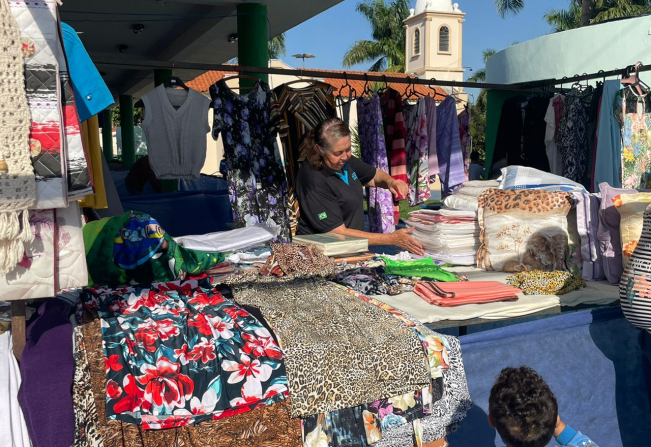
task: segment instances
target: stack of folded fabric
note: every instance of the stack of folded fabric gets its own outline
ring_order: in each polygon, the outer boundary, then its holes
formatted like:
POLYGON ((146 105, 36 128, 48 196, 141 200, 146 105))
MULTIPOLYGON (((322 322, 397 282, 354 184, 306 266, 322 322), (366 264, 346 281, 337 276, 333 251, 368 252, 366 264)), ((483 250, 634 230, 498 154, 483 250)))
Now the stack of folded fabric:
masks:
POLYGON ((434 261, 456 265, 470 266, 476 264, 476 254, 480 244, 479 236, 480 230, 475 211, 459 211, 444 209, 439 211, 423 210, 418 210, 411 213, 406 225, 414 228, 413 237, 422 244, 426 252, 434 261))
POLYGON ((471 211, 476 213, 478 210, 478 197, 488 189, 497 188, 501 185, 498 181, 490 180, 485 181, 469 181, 464 183, 462 187, 458 189, 452 194, 446 197, 443 201, 443 208, 452 210, 471 211))
POLYGON ((474 281, 472 282, 442 283, 426 282, 421 282, 415 286, 414 292, 424 300, 431 304, 444 307, 460 306, 466 304, 478 304, 505 301, 514 301, 518 299, 517 294, 521 293, 520 289, 494 281, 474 281))

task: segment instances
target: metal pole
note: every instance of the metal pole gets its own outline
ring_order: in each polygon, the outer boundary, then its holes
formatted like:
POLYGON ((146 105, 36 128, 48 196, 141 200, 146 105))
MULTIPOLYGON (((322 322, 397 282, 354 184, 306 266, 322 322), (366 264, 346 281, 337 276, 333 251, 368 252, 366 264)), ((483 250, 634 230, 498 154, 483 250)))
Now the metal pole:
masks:
MULTIPOLYGON (((252 3, 240 3, 237 7, 238 51, 238 63, 248 67, 268 69, 269 65, 269 54, 268 50, 269 32, 269 26, 267 18, 267 5, 252 3)), ((244 70, 243 73, 256 77, 268 84, 268 75, 265 71, 253 70, 244 70)), ((239 79, 240 88, 251 87, 256 83, 249 79, 239 79)))
POLYGON ((120 109, 121 132, 122 146, 122 162, 125 169, 130 169, 135 162, 135 146, 134 123, 134 114, 133 99, 132 95, 120 95, 119 99, 120 109))
MULTIPOLYGON (((287 69, 267 67, 257 67, 240 65, 236 66, 229 65, 154 61, 150 60, 135 62, 129 60, 109 58, 99 58, 93 62, 97 65, 107 65, 130 69, 139 70, 151 68, 174 68, 184 70, 219 71, 254 74, 275 74, 302 77, 344 79, 374 82, 385 82, 405 84, 413 83, 422 85, 460 87, 502 90, 526 90, 562 84, 570 85, 578 81, 625 75, 628 72, 626 68, 579 75, 578 74, 560 79, 555 78, 521 83, 505 84, 500 84, 473 82, 448 81, 435 79, 423 79, 412 77, 392 76, 369 74, 368 75, 342 72, 336 72, 307 69, 287 69)), ((651 65, 640 66, 639 72, 651 71, 651 65)), ((249 4, 241 4, 240 6, 251 5, 249 4)))
POLYGON ((164 83, 173 77, 174 74, 172 69, 168 69, 162 68, 164 69, 154 69, 154 85, 157 86, 164 83))

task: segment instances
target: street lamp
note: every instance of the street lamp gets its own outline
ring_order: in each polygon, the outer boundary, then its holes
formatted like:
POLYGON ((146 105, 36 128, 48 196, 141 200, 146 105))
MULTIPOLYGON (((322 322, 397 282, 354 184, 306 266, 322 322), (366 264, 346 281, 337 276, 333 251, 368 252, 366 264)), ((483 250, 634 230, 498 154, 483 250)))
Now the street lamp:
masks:
POLYGON ((306 58, 309 59, 315 58, 315 56, 311 54, 304 53, 300 54, 296 54, 292 56, 292 57, 304 60, 303 61, 303 68, 305 68, 305 60, 306 58))

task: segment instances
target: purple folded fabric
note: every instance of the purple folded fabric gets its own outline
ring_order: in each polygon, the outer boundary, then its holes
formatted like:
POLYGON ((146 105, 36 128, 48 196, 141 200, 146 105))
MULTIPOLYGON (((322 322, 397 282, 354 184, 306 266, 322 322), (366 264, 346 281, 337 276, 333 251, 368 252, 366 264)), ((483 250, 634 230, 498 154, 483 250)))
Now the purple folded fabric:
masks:
POLYGON ((74 307, 59 299, 50 299, 43 303, 27 328, 27 338, 20 365, 22 381, 18 396, 32 442, 32 447, 69 447, 73 444, 75 427, 72 393, 75 366, 73 355, 72 326, 69 319, 74 307))
POLYGON ((603 269, 607 280, 612 284, 618 284, 623 271, 622 250, 620 232, 620 226, 621 218, 618 211, 614 206, 612 199, 621 194, 637 194, 638 190, 631 190, 614 188, 606 183, 601 183, 599 186, 601 194, 601 202, 599 214, 598 239, 603 262, 603 269))

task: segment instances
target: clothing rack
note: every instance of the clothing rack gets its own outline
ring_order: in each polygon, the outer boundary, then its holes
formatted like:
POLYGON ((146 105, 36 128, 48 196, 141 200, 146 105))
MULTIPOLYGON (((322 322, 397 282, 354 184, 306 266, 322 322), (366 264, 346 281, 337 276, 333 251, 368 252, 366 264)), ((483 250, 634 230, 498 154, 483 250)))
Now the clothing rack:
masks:
MULTIPOLYGON (((477 88, 495 90, 531 90, 541 88, 573 83, 581 81, 617 76, 626 76, 632 73, 634 64, 625 68, 605 71, 601 70, 590 74, 585 73, 559 79, 554 78, 520 83, 506 84, 498 84, 481 82, 451 81, 433 79, 421 79, 414 76, 400 77, 383 74, 370 74, 348 73, 344 71, 337 71, 275 68, 271 67, 253 67, 237 65, 158 61, 150 60, 137 61, 117 58, 94 58, 95 65, 111 66, 134 70, 171 69, 205 71, 221 71, 242 74, 272 74, 314 78, 324 78, 365 81, 367 82, 394 83, 414 85, 477 88)), ((651 65, 639 65, 638 72, 651 71, 651 65)))

